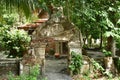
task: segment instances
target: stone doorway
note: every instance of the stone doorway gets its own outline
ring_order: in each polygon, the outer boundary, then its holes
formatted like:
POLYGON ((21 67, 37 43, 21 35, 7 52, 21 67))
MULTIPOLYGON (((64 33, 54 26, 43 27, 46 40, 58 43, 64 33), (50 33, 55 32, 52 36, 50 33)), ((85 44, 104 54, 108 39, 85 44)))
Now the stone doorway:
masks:
POLYGON ((68 51, 69 53, 68 49, 69 51, 68 46, 68 42, 66 41, 56 41, 55 46, 55 53, 59 53, 61 55, 68 55, 68 51))
POLYGON ((72 78, 68 75, 67 68, 68 68, 67 63, 67 59, 65 58, 58 58, 60 59, 54 58, 46 58, 45 67, 45 77, 49 80, 72 80, 72 78))
MULTIPOLYGON (((33 33, 32 34, 32 39, 35 40, 40 40, 38 41, 37 41, 37 45, 40 41, 40 45, 42 43, 46 44, 46 48, 45 46, 44 49, 43 49, 45 53, 44 54, 44 58, 42 58, 46 61, 44 63, 46 66, 45 67, 50 65, 46 65, 47 63, 50 64, 53 62, 51 61, 47 61, 47 59, 54 60, 52 61, 57 63, 52 64, 51 67, 53 67, 48 69, 60 69, 60 68, 62 64, 60 66, 59 63, 62 63, 58 61, 61 60, 63 60, 64 61, 63 62, 67 62, 64 64, 67 65, 67 69, 68 67, 69 62, 70 64, 71 57, 70 53, 73 51, 75 51, 77 53, 81 53, 82 45, 82 36, 80 30, 72 23, 62 14, 58 15, 60 16, 56 15, 59 13, 62 13, 63 8, 55 8, 53 14, 51 14, 51 18, 43 24, 35 29, 33 33), (57 58, 53 55, 56 53, 57 53, 61 56, 58 58, 57 58), (51 39, 47 39, 49 38, 53 38, 53 40, 51 39), (66 56, 63 56, 64 55, 66 56), (64 60, 63 59, 66 59, 64 60)), ((43 54, 43 52, 39 52, 41 57, 41 54, 43 54)), ((67 79, 60 79, 63 80, 67 80, 67 79)), ((54 80, 58 80, 56 79, 51 79, 54 80)), ((40 46, 39 46, 40 48, 42 47, 40 46)), ((68 80, 71 80, 69 78, 68 80)), ((50 80, 49 78, 48 80, 50 80)))
MULTIPOLYGON (((54 45, 54 48, 51 48, 55 50, 53 50, 54 54, 52 55, 48 53, 49 54, 45 54, 47 55, 45 59, 45 77, 49 80, 71 80, 73 79, 69 76, 68 67, 68 56, 69 52, 68 49, 69 51, 68 46, 68 41, 55 41, 53 45, 54 45), (60 56, 59 57, 55 57, 56 52, 57 54, 58 52, 60 56)), ((50 45, 45 46, 47 47, 50 45)))
POLYGON ((65 56, 67 57, 69 53, 68 42, 69 41, 60 41, 54 40, 56 41, 47 42, 46 48, 45 51, 46 56, 45 54, 46 58, 48 56, 53 56, 54 58, 55 54, 59 54, 59 56, 62 56, 60 57, 65 56))

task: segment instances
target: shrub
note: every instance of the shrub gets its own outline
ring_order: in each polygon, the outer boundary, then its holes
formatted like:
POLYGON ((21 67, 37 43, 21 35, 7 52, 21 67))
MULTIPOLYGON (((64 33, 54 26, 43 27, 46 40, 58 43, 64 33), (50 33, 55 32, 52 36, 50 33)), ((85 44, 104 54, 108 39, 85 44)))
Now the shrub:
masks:
POLYGON ((109 51, 103 50, 103 54, 107 57, 112 55, 113 54, 109 51))
POLYGON ((30 74, 23 74, 19 76, 14 76, 11 72, 8 77, 9 79, 10 80, 37 80, 38 75, 40 74, 39 71, 39 65, 33 65, 35 66, 31 66, 30 69, 30 74))
POLYGON ((0 42, 2 45, 2 47, 8 51, 9 51, 8 57, 12 57, 10 56, 15 57, 22 57, 23 55, 23 53, 26 49, 27 51, 27 46, 28 46, 31 39, 30 40, 30 36, 28 36, 28 34, 23 30, 13 29, 15 28, 10 29, 10 30, 6 28, 3 27, 1 28, 0 29, 1 34, 0 32, 0 39, 1 37, 0 42))
POLYGON ((71 52, 71 61, 69 66, 70 70, 74 73, 72 74, 76 74, 80 73, 80 70, 83 64, 82 55, 80 54, 74 53, 76 52, 71 52))

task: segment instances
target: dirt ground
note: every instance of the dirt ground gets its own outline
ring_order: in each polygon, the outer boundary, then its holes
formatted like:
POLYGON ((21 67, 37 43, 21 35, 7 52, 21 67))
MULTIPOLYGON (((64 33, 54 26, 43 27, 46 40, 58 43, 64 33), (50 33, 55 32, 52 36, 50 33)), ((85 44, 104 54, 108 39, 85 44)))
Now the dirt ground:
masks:
POLYGON ((48 80, 72 80, 72 78, 68 75, 67 74, 67 60, 68 59, 64 58, 57 59, 53 57, 49 58, 51 57, 47 58, 46 57, 45 66, 45 75, 47 79, 48 80))

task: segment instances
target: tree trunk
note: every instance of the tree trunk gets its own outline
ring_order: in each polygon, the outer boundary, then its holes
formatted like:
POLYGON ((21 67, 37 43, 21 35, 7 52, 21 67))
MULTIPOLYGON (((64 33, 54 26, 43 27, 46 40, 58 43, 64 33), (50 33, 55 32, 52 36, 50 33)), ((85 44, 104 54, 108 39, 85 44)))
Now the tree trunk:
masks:
POLYGON ((90 35, 89 42, 89 46, 91 49, 92 45, 92 37, 90 35))
POLYGON ((111 36, 107 38, 107 50, 112 52, 112 57, 115 57, 115 53, 116 49, 115 41, 112 36, 111 36))
POLYGON ((87 38, 83 38, 83 45, 85 45, 86 39, 87 38))
POLYGON ((79 36, 80 46, 81 50, 83 46, 83 39, 82 34, 80 28, 79 30, 79 36))
POLYGON ((116 55, 116 44, 115 40, 113 40, 112 49, 111 48, 112 51, 110 52, 114 53, 112 55, 114 58, 116 55))
POLYGON ((107 72, 112 72, 114 75, 116 71, 115 72, 115 68, 114 63, 112 59, 113 59, 114 56, 115 58, 115 41, 112 36, 111 36, 107 38, 107 50, 112 52, 112 57, 111 58, 107 57, 105 58, 107 58, 106 69, 107 72), (110 65, 110 63, 111 63, 111 64, 110 65))
POLYGON ((100 50, 102 48, 103 38, 102 33, 102 29, 101 27, 101 31, 100 40, 100 50))

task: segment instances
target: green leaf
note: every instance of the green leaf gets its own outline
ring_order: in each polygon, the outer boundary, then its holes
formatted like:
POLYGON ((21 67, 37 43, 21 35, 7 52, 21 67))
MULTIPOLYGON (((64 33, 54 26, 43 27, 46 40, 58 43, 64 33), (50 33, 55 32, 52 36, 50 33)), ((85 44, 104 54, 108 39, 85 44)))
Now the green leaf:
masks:
POLYGON ((110 36, 114 37, 114 33, 110 31, 108 31, 103 35, 106 37, 110 37, 110 36))
POLYGON ((107 18, 106 20, 108 27, 113 28, 114 28, 114 24, 107 18))

